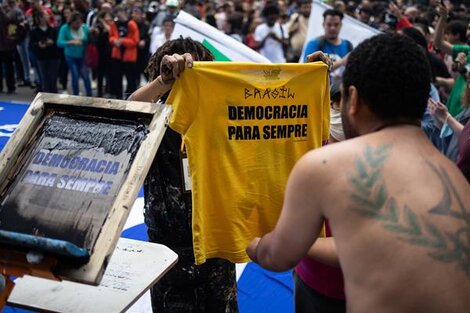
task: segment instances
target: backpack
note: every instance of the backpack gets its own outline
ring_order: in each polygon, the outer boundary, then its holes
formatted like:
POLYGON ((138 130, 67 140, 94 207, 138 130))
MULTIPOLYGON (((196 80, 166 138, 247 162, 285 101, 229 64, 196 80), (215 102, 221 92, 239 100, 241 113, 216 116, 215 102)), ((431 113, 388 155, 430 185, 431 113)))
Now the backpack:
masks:
MULTIPOLYGON (((325 40, 326 42, 325 36, 320 36, 316 38, 318 41, 318 50, 322 52, 325 46, 325 40)), ((347 45, 348 53, 352 51, 354 48, 351 42, 345 39, 342 39, 346 41, 347 45)))

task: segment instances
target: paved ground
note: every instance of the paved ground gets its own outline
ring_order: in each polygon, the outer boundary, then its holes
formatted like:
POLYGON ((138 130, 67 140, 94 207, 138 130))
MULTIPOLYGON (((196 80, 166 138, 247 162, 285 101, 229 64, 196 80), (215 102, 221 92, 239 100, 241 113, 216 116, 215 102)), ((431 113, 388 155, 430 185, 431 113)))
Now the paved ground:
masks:
MULTIPOLYGON (((29 87, 17 87, 15 94, 11 95, 4 93, 0 93, 0 101, 14 102, 27 103, 31 103, 37 94, 36 90, 29 87)), ((71 83, 71 78, 69 74, 68 90, 66 91, 59 89, 59 93, 63 93, 72 94, 71 83)), ((80 89, 80 94, 85 96, 85 91, 84 89, 82 79, 79 83, 80 89)), ((92 80, 92 87, 93 95, 95 96, 97 92, 96 89, 96 83, 92 80)), ((126 82, 124 78, 123 87, 124 91, 126 87, 126 82)), ((141 85, 146 83, 142 77, 141 85)))
POLYGON ((0 93, 0 101, 15 102, 27 103, 31 103, 34 98, 36 95, 35 89, 31 89, 30 87, 17 87, 16 92, 16 93, 12 95, 8 95, 5 93, 0 93))

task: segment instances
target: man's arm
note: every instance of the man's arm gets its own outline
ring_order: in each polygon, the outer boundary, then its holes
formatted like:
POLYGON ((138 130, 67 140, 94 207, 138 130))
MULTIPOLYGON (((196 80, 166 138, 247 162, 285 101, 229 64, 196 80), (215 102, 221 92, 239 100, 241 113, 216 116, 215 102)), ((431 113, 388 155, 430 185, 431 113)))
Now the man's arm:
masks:
POLYGON ((439 5, 438 9, 440 17, 439 18, 436 28, 434 38, 434 45, 439 49, 445 53, 451 55, 452 55, 452 44, 444 40, 444 32, 447 25, 448 11, 446 7, 441 5, 439 5))
POLYGON ((295 16, 293 15, 288 25, 288 31, 289 37, 291 37, 298 32, 300 28, 299 21, 299 14, 295 12, 295 16))
POLYGON ((300 159, 295 166, 290 175, 287 183, 283 208, 280 217, 274 230, 261 238, 254 239, 247 248, 247 254, 252 260, 267 269, 275 271, 283 271, 292 268, 298 263, 301 258, 305 256, 319 234, 322 228, 323 222, 323 217, 320 203, 320 199, 323 173, 317 169, 322 166, 322 162, 316 159, 312 151, 310 152, 300 159))
POLYGON ((451 90, 455 82, 454 78, 448 78, 440 77, 436 77, 435 84, 439 86, 446 87, 444 88, 451 90))
POLYGON ((257 50, 261 49, 264 45, 266 40, 269 36, 269 34, 263 37, 262 34, 260 26, 263 26, 261 25, 257 26, 254 33, 254 39, 256 43, 254 49, 257 50))

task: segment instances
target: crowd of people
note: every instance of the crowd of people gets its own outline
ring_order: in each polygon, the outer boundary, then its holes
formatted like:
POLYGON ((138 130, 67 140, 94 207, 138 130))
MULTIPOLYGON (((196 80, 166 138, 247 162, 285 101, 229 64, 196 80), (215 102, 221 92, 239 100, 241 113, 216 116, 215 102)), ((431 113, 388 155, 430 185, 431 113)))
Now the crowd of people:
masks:
POLYGON ((418 1, 407 3, 402 0, 396 2, 361 0, 353 1, 337 0, 329 4, 334 8, 325 12, 323 25, 325 34, 317 38, 307 38, 307 30, 312 4, 309 0, 273 1, 254 1, 165 0, 157 1, 114 0, 7 0, 3 0, 0 12, 0 92, 14 93, 17 87, 30 86, 39 91, 51 92, 66 91, 69 77, 74 95, 80 94, 79 79, 83 80, 84 89, 87 96, 125 98, 147 80, 145 72, 149 57, 165 42, 171 38, 175 18, 181 9, 259 52, 275 63, 298 62, 307 40, 306 55, 317 50, 327 52, 333 60, 336 75, 340 76, 347 55, 353 48, 348 38, 340 38, 343 17, 347 15, 383 32, 402 32, 409 28, 417 29, 423 36, 416 35, 416 39, 426 48, 433 67, 434 83, 442 102, 451 101, 451 114, 459 111, 460 98, 457 94, 463 83, 456 65, 465 63, 463 57, 453 58, 451 48, 443 40, 452 45, 465 45, 467 41, 468 10, 465 5, 445 0, 448 16, 445 22, 438 24, 440 13, 435 4, 418 1), (122 89, 125 80, 126 91, 122 89), (456 91, 451 92, 454 85, 456 91))

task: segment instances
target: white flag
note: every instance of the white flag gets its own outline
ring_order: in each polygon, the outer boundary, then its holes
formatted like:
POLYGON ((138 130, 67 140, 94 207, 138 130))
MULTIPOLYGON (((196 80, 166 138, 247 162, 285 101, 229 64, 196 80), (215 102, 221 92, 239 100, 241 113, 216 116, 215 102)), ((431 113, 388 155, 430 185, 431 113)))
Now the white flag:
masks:
MULTIPOLYGON (((368 38, 381 33, 380 31, 369 26, 349 16, 345 15, 342 21, 342 27, 340 35, 340 38, 349 40, 353 45, 355 47, 361 42, 368 38)), ((303 62, 305 50, 308 42, 317 37, 324 35, 323 22, 323 13, 328 9, 333 9, 329 6, 315 0, 312 2, 312 6, 306 39, 300 60, 303 62)))
POLYGON ((181 10, 175 20, 175 27, 172 35, 172 39, 180 38, 180 36, 193 38, 192 39, 200 42, 211 51, 214 56, 216 61, 229 61, 244 62, 267 63, 271 63, 268 59, 247 46, 208 24, 199 20, 191 15, 181 10))

